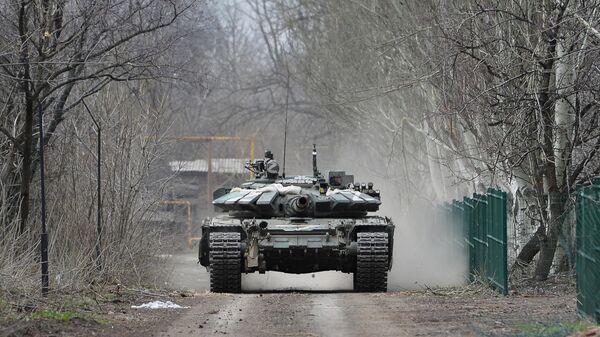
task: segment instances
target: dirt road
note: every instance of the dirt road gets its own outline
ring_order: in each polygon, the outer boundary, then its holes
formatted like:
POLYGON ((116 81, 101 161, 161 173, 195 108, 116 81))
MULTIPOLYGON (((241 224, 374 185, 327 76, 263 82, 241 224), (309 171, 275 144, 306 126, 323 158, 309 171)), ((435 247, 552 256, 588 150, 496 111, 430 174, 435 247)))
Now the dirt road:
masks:
MULTIPOLYGON (((170 337, 187 336, 430 336, 448 336, 531 335, 522 333, 540 330, 543 336, 545 327, 558 325, 575 320, 575 299, 573 294, 552 295, 546 294, 534 295, 530 294, 501 297, 485 291, 447 291, 443 293, 394 291, 383 294, 371 294, 321 290, 304 292, 290 291, 261 293, 253 292, 232 295, 203 293, 188 301, 189 309, 183 309, 178 318, 167 323, 157 330, 157 335, 170 337)), ((335 286, 347 290, 351 279, 334 273, 324 275, 307 275, 299 281, 294 277, 282 280, 280 276, 270 276, 271 285, 280 289, 290 285, 298 288, 315 287, 320 289, 335 286)), ((193 281, 184 277, 173 281, 173 285, 202 292, 208 287, 207 273, 201 268, 193 270, 193 281)), ((265 286, 267 276, 262 279, 251 278, 244 280, 252 287, 259 288, 265 286)), ((180 273, 176 262, 174 275, 180 273)), ((182 268, 187 269, 189 274, 189 265, 182 264, 182 268)))
POLYGON ((363 294, 341 293, 272 293, 270 294, 244 294, 231 296, 222 300, 222 304, 216 313, 214 310, 206 311, 200 306, 194 306, 191 310, 172 325, 170 329, 160 336, 172 336, 219 335, 226 334, 236 336, 367 336, 376 334, 382 336, 409 336, 408 331, 402 322, 395 323, 389 314, 389 308, 382 306, 381 298, 363 294))
POLYGON ((13 313, 23 317, 0 327, 0 336, 121 336, 125 337, 232 336, 564 336, 581 326, 575 315, 575 293, 572 280, 550 280, 541 287, 537 284, 516 287, 507 297, 498 295, 485 286, 475 285, 451 288, 404 291, 392 288, 388 293, 351 293, 352 276, 336 273, 310 274, 301 276, 280 274, 248 275, 243 278, 245 294, 218 294, 208 292, 209 280, 207 271, 196 263, 195 254, 169 256, 169 265, 173 267, 172 276, 167 285, 172 291, 129 290, 121 293, 118 289, 108 289, 98 298, 95 293, 67 298, 58 296, 45 305, 50 309, 45 318, 34 319, 28 313, 13 313), (178 309, 139 309, 131 307, 157 300, 174 302, 185 307, 178 309), (60 317, 62 312, 71 312, 72 319, 60 317))
MULTIPOLYGON (((427 294, 394 292, 385 294, 330 293, 281 293, 220 295, 205 299, 200 298, 176 320, 164 327, 158 335, 171 337, 188 336, 416 336, 488 336, 493 335, 516 336, 530 336, 522 331, 538 330, 543 332, 545 328, 559 326, 566 322, 574 321, 574 301, 567 297, 473 298, 467 299, 427 294)), ((531 335, 547 336, 552 334, 540 333, 531 335)), ((555 336, 564 336, 565 330, 555 336)))

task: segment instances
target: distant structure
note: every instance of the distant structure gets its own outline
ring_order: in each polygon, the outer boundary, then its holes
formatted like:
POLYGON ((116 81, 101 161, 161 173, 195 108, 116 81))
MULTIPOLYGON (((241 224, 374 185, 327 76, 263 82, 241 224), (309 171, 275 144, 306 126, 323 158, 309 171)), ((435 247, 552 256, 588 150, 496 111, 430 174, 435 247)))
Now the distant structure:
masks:
POLYGON ((159 211, 147 216, 146 222, 165 229, 172 228, 168 231, 187 231, 188 215, 191 219, 192 227, 191 233, 184 233, 191 237, 199 236, 199 228, 203 219, 214 214, 214 207, 212 203, 212 191, 220 186, 238 184, 250 177, 244 166, 249 159, 243 158, 213 158, 210 163, 204 159, 200 159, 188 161, 168 161, 168 170, 172 176, 166 188, 162 204, 159 211), (178 204, 189 205, 189 210, 178 204))
MULTIPOLYGON (((244 166, 248 159, 234 158, 213 158, 211 162, 211 168, 213 173, 218 174, 248 174, 244 167, 244 166)), ((172 161, 168 163, 172 173, 182 173, 184 174, 188 173, 197 174, 207 174, 209 168, 208 161, 204 159, 197 159, 199 160, 187 161, 172 161)))
POLYGON ((200 216, 200 218, 211 215, 213 210, 212 201, 212 192, 220 186, 243 181, 248 178, 248 171, 243 168, 248 159, 242 158, 213 158, 209 163, 206 159, 201 159, 190 161, 173 161, 169 162, 169 166, 171 173, 175 175, 171 180, 167 192, 168 197, 175 200, 186 200, 191 202, 196 208, 193 210, 194 216, 200 216))

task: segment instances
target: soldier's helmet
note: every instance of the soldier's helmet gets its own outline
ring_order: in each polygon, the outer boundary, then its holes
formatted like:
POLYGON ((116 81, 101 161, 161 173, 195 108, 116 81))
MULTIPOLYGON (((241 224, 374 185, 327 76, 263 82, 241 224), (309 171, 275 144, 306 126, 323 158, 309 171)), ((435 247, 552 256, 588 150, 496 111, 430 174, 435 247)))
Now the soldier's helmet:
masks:
POLYGON ((272 159, 274 158, 272 152, 270 150, 266 150, 264 156, 266 158, 272 159))

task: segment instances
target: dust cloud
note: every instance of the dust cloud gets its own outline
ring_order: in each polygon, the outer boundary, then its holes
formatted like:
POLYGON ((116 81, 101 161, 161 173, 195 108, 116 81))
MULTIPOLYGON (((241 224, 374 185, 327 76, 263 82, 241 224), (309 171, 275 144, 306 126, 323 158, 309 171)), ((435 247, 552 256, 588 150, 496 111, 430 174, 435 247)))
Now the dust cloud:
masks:
POLYGON ((461 285, 465 282, 467 273, 467 256, 463 245, 462 238, 458 233, 454 232, 448 223, 435 218, 435 211, 433 206, 422 203, 412 205, 410 211, 398 215, 382 213, 392 217, 395 225, 393 263, 392 269, 389 275, 388 286, 389 290, 402 290, 461 285))
POLYGON ((463 242, 462 234, 454 231, 448 220, 441 217, 440 200, 449 200, 451 197, 441 196, 436 191, 452 190, 448 188, 434 188, 432 180, 426 170, 421 170, 416 162, 387 161, 385 150, 377 152, 374 147, 369 147, 364 137, 358 143, 338 149, 339 156, 330 162, 331 169, 344 169, 355 176, 355 180, 361 182, 372 181, 377 189, 381 189, 382 205, 377 215, 390 217, 395 225, 392 269, 388 277, 388 290, 407 290, 460 285, 465 283, 468 268, 466 251, 463 242), (355 153, 361 153, 361 161, 355 161, 355 153), (412 171, 402 178, 400 172, 412 171))
MULTIPOLYGON (((460 236, 451 230, 450 225, 435 218, 435 213, 433 207, 424 202, 417 202, 411 206, 409 212, 394 214, 394 203, 382 208, 380 214, 391 217, 395 225, 393 261, 392 269, 388 277, 388 289, 392 291, 397 290, 407 290, 460 285, 464 283, 467 272, 467 259, 460 236)), ((309 274, 289 274, 278 272, 268 272, 262 275, 256 273, 242 275, 243 291, 283 291, 288 290, 311 291, 352 291, 352 275, 339 272, 329 271, 309 274)))
MULTIPOLYGON (((324 150, 318 162, 324 173, 333 170, 344 170, 349 174, 353 174, 357 182, 373 181, 376 188, 381 190, 382 198, 382 206, 377 215, 391 217, 395 225, 393 265, 388 277, 388 290, 408 290, 459 285, 466 281, 467 269, 467 256, 464 248, 462 235, 453 231, 449 223, 438 216, 439 206, 428 197, 435 194, 433 186, 422 186, 430 184, 427 175, 421 176, 419 190, 415 191, 400 183, 394 168, 372 165, 382 159, 364 157, 378 157, 368 149, 361 151, 350 147, 346 149, 335 148, 339 156, 329 155, 324 150), (357 152, 364 154, 361 161, 355 161, 357 152), (413 198, 407 198, 410 194, 413 198)), ((352 275, 334 271, 309 274, 288 274, 277 272, 268 272, 262 276, 256 273, 243 275, 243 288, 247 291, 272 290, 352 290, 352 275)))

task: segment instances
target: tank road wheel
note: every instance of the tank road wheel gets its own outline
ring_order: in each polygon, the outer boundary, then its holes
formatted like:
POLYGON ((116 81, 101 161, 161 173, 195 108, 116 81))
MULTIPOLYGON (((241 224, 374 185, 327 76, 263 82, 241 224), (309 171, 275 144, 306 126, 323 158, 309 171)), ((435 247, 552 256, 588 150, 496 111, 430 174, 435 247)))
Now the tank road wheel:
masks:
POLYGON ((232 232, 211 232, 209 235, 209 251, 210 273, 210 290, 213 292, 222 292, 239 293, 241 290, 241 256, 240 233, 232 232))
POLYGON ((358 251, 356 269, 354 276, 354 290, 361 292, 383 292, 387 291, 388 259, 389 259, 388 250, 388 233, 384 232, 359 232, 357 235, 358 251))

